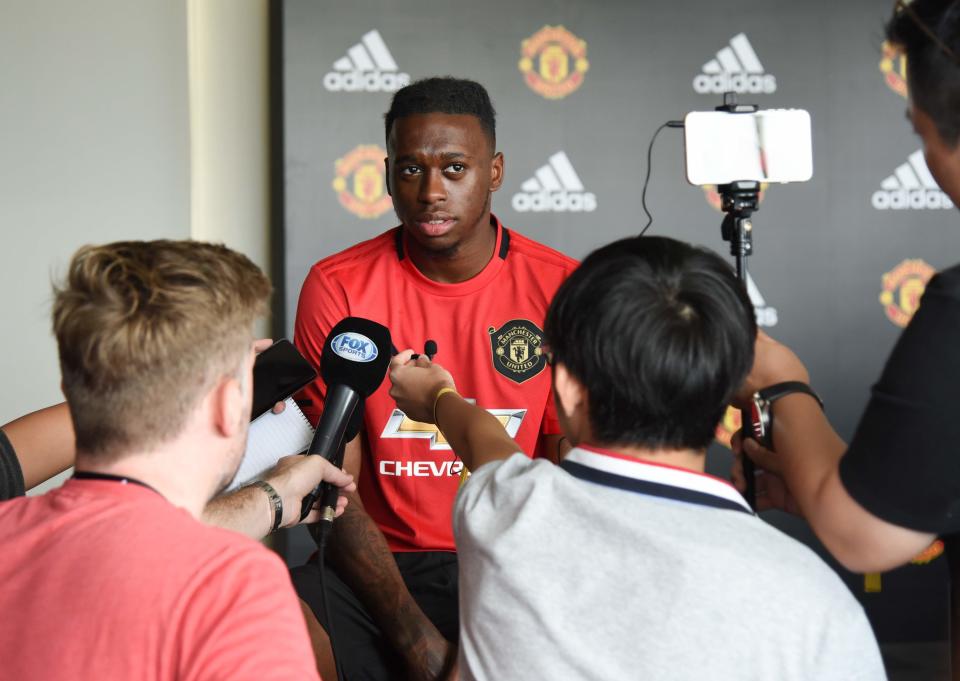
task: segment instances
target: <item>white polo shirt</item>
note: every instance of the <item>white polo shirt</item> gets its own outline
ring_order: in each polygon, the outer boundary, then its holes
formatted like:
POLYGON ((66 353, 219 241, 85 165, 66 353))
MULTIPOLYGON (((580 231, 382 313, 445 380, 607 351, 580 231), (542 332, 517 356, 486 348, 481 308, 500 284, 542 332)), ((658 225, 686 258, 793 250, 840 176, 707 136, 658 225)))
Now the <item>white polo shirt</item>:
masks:
POLYGON ((463 679, 635 679, 838 680, 886 678, 877 645, 863 610, 834 572, 806 547, 760 520, 728 482, 701 473, 642 461, 616 453, 583 447, 573 449, 559 466, 519 454, 478 468, 459 492, 454 511, 454 529, 460 564, 460 672, 463 679))

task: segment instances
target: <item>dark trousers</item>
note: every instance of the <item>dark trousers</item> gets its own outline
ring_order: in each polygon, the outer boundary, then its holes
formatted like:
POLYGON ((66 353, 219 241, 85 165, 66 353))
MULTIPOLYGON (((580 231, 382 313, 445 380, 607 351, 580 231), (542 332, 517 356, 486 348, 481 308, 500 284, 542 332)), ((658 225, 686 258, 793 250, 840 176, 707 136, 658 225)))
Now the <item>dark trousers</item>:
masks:
MULTIPOLYGON (((379 628, 351 589, 327 563, 324 574, 330 615, 333 620, 335 653, 346 677, 340 681, 400 681, 405 678, 403 660, 389 645, 379 628)), ((415 601, 444 637, 453 642, 459 639, 457 554, 448 552, 393 553, 402 578, 415 601)), ((319 563, 314 556, 308 563, 291 570, 292 581, 299 597, 308 604, 321 625, 329 634, 330 630, 323 608, 319 563)))

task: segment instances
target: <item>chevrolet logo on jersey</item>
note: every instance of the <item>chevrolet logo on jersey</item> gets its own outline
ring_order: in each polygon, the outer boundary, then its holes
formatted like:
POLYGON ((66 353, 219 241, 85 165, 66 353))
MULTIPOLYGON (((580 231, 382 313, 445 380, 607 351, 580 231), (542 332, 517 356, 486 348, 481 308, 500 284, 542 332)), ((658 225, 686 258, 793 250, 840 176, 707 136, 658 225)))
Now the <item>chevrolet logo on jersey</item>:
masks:
MULTIPOLYGON (((436 425, 419 422, 409 418, 404 412, 398 409, 394 409, 381 435, 383 439, 402 438, 425 439, 429 440, 429 450, 451 450, 450 445, 439 430, 436 425)), ((515 438, 526 413, 527 409, 488 409, 487 411, 496 417, 504 427, 507 433, 511 438, 515 438)))

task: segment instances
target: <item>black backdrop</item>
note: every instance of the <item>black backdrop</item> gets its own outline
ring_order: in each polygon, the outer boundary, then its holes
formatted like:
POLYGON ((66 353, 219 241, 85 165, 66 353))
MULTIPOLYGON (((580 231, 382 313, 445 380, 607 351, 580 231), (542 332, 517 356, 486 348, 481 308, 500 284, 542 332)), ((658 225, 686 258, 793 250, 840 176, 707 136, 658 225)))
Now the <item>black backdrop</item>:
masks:
MULTIPOLYGON (((723 89, 742 90, 741 100, 766 108, 797 107, 811 111, 814 140, 814 179, 804 184, 768 187, 755 220, 755 256, 750 260, 751 291, 762 326, 801 354, 840 434, 848 439, 885 358, 933 270, 950 265, 960 252, 960 230, 950 202, 932 184, 904 114, 903 61, 884 51, 881 31, 891 3, 770 0, 676 0, 668 3, 568 0, 462 2, 361 0, 335 4, 309 0, 286 0, 276 5, 274 22, 275 194, 282 302, 276 316, 279 333, 290 336, 299 288, 312 262, 392 227, 395 219, 383 183, 383 116, 393 90, 415 78, 447 74, 473 78, 487 86, 498 112, 498 144, 506 159, 506 181, 494 200, 494 211, 507 225, 579 259, 598 245, 637 232, 644 223, 639 200, 650 136, 662 122, 720 104, 723 89)), ((942 556, 868 579, 837 569, 865 605, 881 641, 943 640, 946 636, 946 572, 942 556)), ((671 235, 727 252, 713 195, 684 181, 682 130, 666 129, 656 143, 648 200, 655 218, 650 233, 671 235)), ((802 522, 771 512, 765 518, 822 552, 802 522)), ((288 536, 287 560, 301 562, 310 550, 311 540, 299 529, 288 536)), ((725 477, 730 455, 719 445, 710 451, 708 469, 725 477)))

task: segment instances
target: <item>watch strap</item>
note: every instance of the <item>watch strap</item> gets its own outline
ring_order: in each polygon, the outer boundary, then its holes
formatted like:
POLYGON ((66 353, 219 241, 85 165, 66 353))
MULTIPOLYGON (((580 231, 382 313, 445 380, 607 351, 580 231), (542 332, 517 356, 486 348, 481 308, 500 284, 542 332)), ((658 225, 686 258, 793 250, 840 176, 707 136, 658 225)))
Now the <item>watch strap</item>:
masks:
POLYGON ((265 481, 259 480, 252 483, 250 486, 260 487, 267 495, 270 502, 274 510, 274 520, 269 533, 275 532, 281 525, 283 513, 283 505, 281 497, 271 485, 265 481))
POLYGON ((768 403, 772 403, 778 399, 793 393, 804 393, 814 398, 823 410, 824 405, 822 400, 812 388, 806 383, 799 381, 787 381, 772 385, 757 391, 757 396, 768 403))

